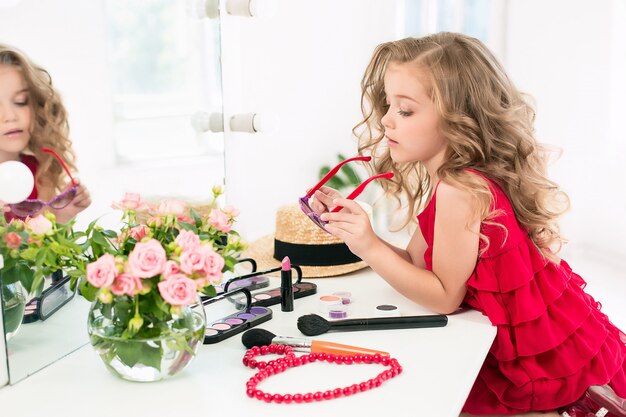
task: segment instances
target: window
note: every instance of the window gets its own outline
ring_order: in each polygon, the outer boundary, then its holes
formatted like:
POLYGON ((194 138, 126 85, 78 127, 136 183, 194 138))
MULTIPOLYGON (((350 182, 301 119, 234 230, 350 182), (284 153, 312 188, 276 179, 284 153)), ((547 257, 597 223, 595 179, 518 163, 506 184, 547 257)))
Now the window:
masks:
POLYGON ((484 42, 496 55, 503 56, 503 28, 505 20, 505 2, 498 0, 405 0, 402 12, 404 16, 401 37, 412 36, 421 36, 431 33, 443 31, 461 32, 477 38, 484 42))
POLYGON ((216 111, 221 113, 222 94, 221 87, 219 22, 206 19, 200 20, 189 15, 186 10, 186 2, 166 0, 148 0, 132 2, 125 0, 106 0, 106 25, 108 45, 107 51, 110 67, 114 122, 114 134, 116 154, 120 163, 145 159, 210 154, 209 140, 199 140, 214 133, 199 135, 191 128, 190 116, 199 111, 216 111))

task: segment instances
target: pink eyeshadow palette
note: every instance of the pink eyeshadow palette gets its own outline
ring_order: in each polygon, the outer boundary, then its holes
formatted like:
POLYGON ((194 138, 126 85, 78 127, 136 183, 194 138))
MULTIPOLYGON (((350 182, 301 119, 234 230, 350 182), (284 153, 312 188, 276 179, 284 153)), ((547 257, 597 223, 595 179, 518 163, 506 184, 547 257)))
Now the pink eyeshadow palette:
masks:
POLYGON ((272 311, 270 308, 254 306, 232 314, 223 318, 207 324, 205 331, 204 344, 214 344, 240 333, 243 331, 256 326, 271 319, 272 317, 272 311))
POLYGON ((266 307, 252 306, 252 297, 250 291, 246 288, 238 288, 221 294, 201 302, 205 307, 224 298, 231 299, 233 294, 242 293, 246 296, 241 298, 247 301, 243 305, 243 309, 225 317, 209 322, 206 326, 204 340, 204 344, 212 344, 217 343, 250 328, 254 327, 271 319, 272 317, 272 310, 266 307))

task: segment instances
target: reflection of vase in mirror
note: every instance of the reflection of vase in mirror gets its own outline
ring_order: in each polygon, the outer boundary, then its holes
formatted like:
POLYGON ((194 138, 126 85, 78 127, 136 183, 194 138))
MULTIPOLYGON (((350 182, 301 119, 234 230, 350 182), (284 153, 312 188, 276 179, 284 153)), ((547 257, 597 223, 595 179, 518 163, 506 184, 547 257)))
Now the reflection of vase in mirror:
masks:
POLYGON ((26 298, 22 286, 18 283, 11 284, 2 284, 2 305, 3 311, 5 332, 6 340, 9 341, 18 331, 21 325, 25 309, 25 302, 26 298))
MULTIPOLYGON (((84 227, 91 220, 111 212, 110 203, 119 199, 125 191, 139 192, 146 197, 175 197, 200 203, 211 195, 211 189, 203 184, 223 184, 223 132, 196 133, 191 126, 191 116, 197 112, 222 113, 219 19, 201 19, 185 14, 186 1, 150 0, 131 2, 116 0, 61 0, 53 2, 22 2, 4 9, 0 1, 0 40, 21 50, 49 72, 56 88, 61 94, 69 115, 71 138, 76 155, 80 179, 91 192, 93 204, 77 218, 78 228, 84 227)), ((11 383, 15 383, 88 342, 84 327, 89 304, 75 297, 48 320, 22 324, 18 335, 8 343, 11 383)), ((112 228, 106 215, 100 223, 112 228)))

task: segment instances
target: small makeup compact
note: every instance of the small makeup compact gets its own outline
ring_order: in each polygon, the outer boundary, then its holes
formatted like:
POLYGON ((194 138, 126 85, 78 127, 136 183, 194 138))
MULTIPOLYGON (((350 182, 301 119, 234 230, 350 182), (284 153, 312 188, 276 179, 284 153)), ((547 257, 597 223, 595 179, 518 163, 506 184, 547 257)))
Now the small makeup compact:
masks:
POLYGON ((246 288, 239 288, 226 292, 209 299, 202 301, 207 317, 207 322, 204 339, 204 344, 214 344, 240 333, 245 330, 256 326, 271 319, 272 317, 272 310, 268 308, 259 306, 253 306, 251 292, 246 288), (213 320, 209 318, 212 315, 208 306, 225 298, 229 298, 238 293, 243 293, 246 301, 242 310, 236 312, 221 318, 213 320))
MULTIPOLYGON (((291 265, 291 268, 295 270, 297 274, 297 280, 292 286, 294 299, 302 298, 317 293, 317 285, 310 282, 302 282, 302 269, 297 265, 291 265)), ((260 306, 265 307, 275 305, 281 302, 281 288, 274 288, 274 289, 259 291, 252 295, 252 306, 260 306)), ((229 297, 230 300, 234 302, 236 307, 240 309, 245 307, 245 297, 229 297)), ((256 274, 265 274, 280 271, 282 267, 278 267, 269 270, 253 273, 256 274)), ((224 287, 228 290, 228 285, 224 287)), ((246 276, 254 275, 252 273, 246 276)))

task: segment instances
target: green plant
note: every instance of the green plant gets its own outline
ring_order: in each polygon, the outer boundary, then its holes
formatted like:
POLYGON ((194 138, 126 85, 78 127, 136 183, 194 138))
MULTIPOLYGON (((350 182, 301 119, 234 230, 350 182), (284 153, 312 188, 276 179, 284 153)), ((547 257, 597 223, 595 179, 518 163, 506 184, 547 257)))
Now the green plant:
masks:
MULTIPOLYGON (((325 185, 332 188, 339 190, 343 188, 354 188, 362 182, 361 176, 348 164, 341 167, 337 174, 332 177, 325 185)), ((328 165, 323 165, 319 171, 319 179, 323 178, 332 168, 328 165)), ((339 162, 348 159, 341 154, 337 154, 337 158, 339 162)))

